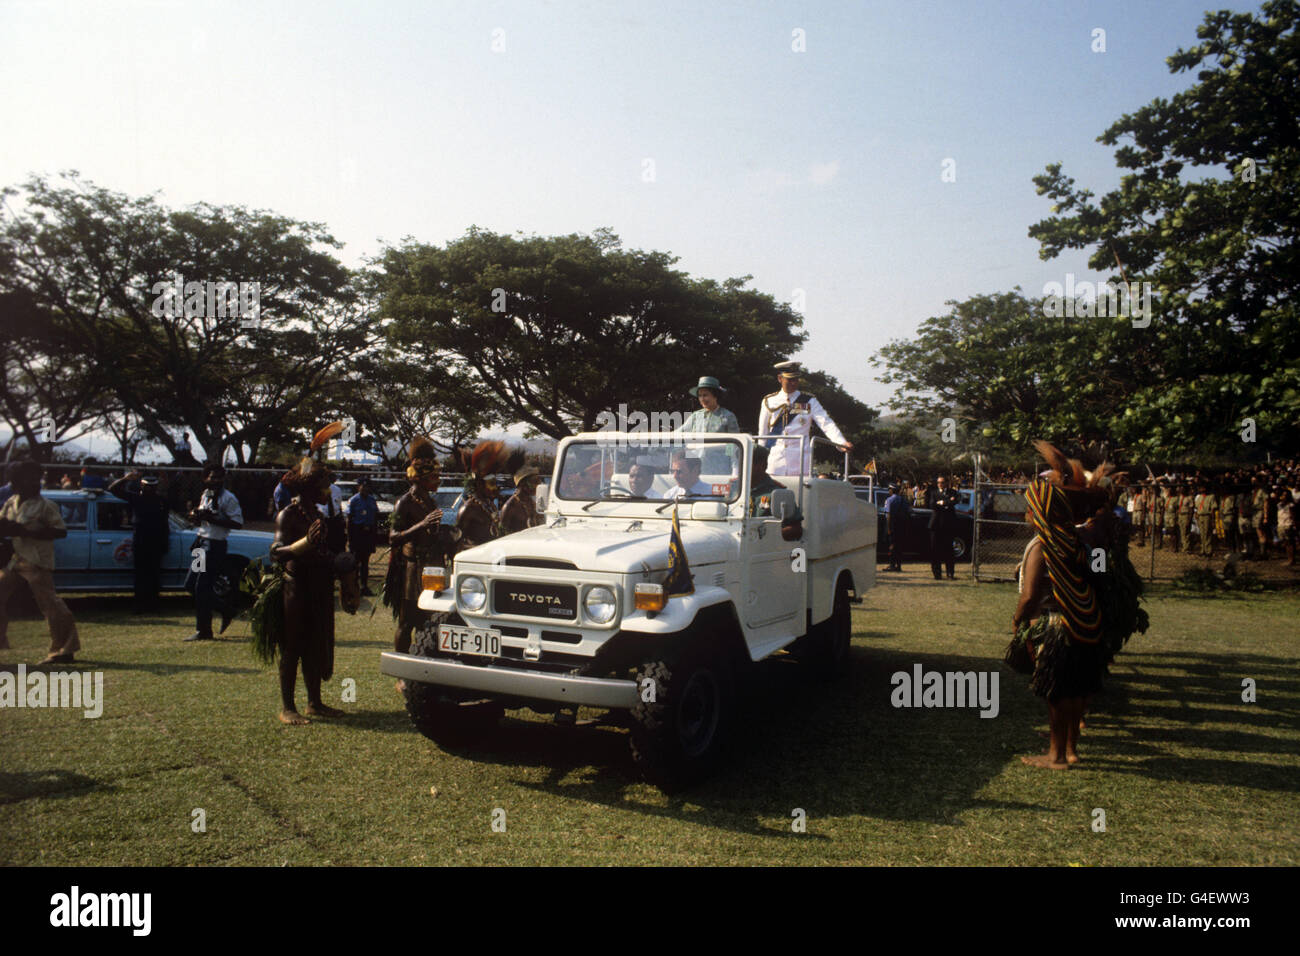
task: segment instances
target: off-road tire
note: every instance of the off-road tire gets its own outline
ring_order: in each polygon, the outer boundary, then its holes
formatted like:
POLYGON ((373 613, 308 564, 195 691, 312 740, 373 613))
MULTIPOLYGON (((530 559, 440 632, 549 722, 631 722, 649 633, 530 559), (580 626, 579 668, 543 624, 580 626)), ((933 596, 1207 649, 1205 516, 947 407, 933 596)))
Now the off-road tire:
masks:
POLYGON ((711 641, 701 646, 688 648, 675 658, 647 661, 636 672, 638 700, 630 712, 631 722, 630 744, 633 761, 647 780, 667 793, 678 791, 702 780, 716 768, 734 723, 736 705, 735 678, 726 654, 711 641), (654 701, 643 700, 646 679, 652 681, 654 701))
MULTIPOLYGON (((407 714, 413 725, 420 733, 441 746, 456 746, 480 740, 494 730, 504 713, 504 706, 495 700, 464 700, 450 689, 406 679, 403 693, 407 714)), ((417 631, 409 653, 414 656, 437 657, 437 625, 442 622, 444 615, 434 615, 429 624, 417 631)))
POLYGON ((820 679, 832 679, 843 675, 847 669, 852 632, 849 590, 847 583, 842 579, 836 586, 831 617, 813 627, 807 636, 800 641, 796 651, 798 659, 813 670, 820 679))

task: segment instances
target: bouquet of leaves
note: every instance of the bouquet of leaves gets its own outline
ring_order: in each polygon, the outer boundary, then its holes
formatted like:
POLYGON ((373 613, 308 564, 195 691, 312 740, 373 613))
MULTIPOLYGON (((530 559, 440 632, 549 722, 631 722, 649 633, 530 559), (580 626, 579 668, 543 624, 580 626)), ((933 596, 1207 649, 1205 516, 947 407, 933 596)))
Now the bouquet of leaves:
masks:
POLYGON ((240 582, 240 590, 252 597, 253 603, 249 613, 252 635, 252 650, 255 657, 263 664, 270 665, 275 663, 284 629, 284 607, 283 603, 284 569, 279 563, 272 563, 267 569, 260 560, 249 563, 240 582))

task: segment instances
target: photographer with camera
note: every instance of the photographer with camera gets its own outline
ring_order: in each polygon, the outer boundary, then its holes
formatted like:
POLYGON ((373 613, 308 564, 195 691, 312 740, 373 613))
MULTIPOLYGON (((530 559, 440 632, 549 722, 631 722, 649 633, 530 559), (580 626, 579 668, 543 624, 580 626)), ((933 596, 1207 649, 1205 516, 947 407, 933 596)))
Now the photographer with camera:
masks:
POLYGON ((225 470, 219 463, 208 463, 203 469, 204 490, 196 508, 189 512, 189 520, 200 525, 199 533, 193 549, 204 551, 201 571, 190 571, 195 577, 196 631, 184 640, 188 642, 212 640, 212 618, 215 602, 213 587, 215 577, 223 570, 227 553, 227 539, 229 532, 242 527, 242 511, 235 495, 224 488, 225 470))

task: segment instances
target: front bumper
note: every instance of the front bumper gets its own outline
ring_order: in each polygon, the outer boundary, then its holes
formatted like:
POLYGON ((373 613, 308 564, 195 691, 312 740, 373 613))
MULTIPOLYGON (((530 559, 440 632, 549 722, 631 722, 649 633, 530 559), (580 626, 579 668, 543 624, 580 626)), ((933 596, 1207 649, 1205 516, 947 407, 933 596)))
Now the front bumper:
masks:
POLYGON ((490 666, 471 666, 456 662, 385 651, 381 656, 381 672, 387 675, 417 682, 482 692, 486 695, 495 695, 616 709, 630 709, 639 701, 635 681, 618 679, 566 676, 490 666))

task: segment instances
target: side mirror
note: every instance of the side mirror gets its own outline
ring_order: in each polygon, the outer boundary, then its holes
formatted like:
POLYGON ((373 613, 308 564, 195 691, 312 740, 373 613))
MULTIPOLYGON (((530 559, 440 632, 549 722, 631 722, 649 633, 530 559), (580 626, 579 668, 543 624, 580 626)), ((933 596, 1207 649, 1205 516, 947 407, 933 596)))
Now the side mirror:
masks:
POLYGON ((773 491, 770 497, 771 516, 784 520, 793 518, 797 511, 797 497, 792 489, 782 488, 773 491))
POLYGON ((544 484, 539 484, 535 492, 535 497, 536 509, 538 513, 545 513, 547 509, 548 497, 548 486, 544 484))

